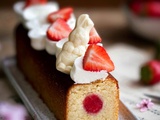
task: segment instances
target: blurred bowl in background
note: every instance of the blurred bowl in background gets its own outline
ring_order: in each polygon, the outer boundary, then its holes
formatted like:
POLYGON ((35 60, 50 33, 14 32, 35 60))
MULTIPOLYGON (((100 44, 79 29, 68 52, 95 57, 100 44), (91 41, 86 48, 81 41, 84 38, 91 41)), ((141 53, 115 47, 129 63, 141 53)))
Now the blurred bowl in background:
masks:
POLYGON ((135 15, 135 13, 134 15, 126 5, 124 8, 125 13, 127 18, 128 24, 131 30, 137 34, 149 40, 156 41, 160 40, 160 18, 159 18, 143 17, 135 15))

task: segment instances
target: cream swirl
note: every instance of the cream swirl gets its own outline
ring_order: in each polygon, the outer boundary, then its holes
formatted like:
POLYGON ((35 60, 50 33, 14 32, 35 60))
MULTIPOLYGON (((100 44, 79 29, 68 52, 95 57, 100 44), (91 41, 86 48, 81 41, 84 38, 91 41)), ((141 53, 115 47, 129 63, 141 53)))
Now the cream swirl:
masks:
POLYGON ((97 72, 89 71, 84 70, 82 64, 83 66, 83 56, 82 56, 78 58, 77 58, 74 63, 73 66, 73 68, 71 70, 70 75, 72 79, 75 83, 89 83, 99 79, 103 80, 104 79, 108 76, 108 74, 106 70, 102 70, 97 72))
POLYGON ((59 9, 59 6, 57 2, 49 2, 43 5, 42 4, 34 5, 28 7, 24 9, 25 3, 26 2, 21 2, 23 1, 19 2, 18 2, 14 4, 13 8, 16 14, 17 14, 21 21, 27 29, 31 29, 37 26, 38 25, 40 25, 46 23, 46 16, 50 13, 55 11, 59 9))

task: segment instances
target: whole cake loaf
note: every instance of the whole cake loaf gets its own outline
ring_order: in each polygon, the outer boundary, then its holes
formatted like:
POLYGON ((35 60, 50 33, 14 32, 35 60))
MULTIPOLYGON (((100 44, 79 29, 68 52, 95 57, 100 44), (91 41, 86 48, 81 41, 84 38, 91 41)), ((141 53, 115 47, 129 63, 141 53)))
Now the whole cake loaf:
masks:
POLYGON ((28 28, 26 28, 25 24, 19 24, 16 28, 15 34, 16 46, 16 53, 17 65, 24 75, 26 79, 33 87, 36 90, 40 97, 48 107, 53 113, 58 120, 118 120, 119 102, 119 89, 117 80, 109 73, 114 70, 114 65, 108 54, 101 43, 101 39, 96 30, 93 22, 89 17, 89 15, 85 14, 80 15, 77 19, 74 27, 67 23, 67 20, 73 17, 73 11, 69 7, 55 10, 45 17, 50 20, 49 24, 43 31, 43 35, 39 34, 38 33, 39 37, 34 37, 38 34, 34 31, 41 29, 43 25, 41 25, 35 30, 28 28), (70 14, 68 18, 64 17, 55 19, 54 15, 57 16, 57 14, 66 14, 63 16, 70 14))

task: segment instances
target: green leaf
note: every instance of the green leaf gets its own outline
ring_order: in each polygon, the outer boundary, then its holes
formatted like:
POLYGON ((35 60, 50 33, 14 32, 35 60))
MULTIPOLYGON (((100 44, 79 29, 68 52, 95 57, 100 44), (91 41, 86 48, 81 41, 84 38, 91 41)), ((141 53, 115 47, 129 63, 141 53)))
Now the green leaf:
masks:
POLYGON ((160 41, 159 41, 155 43, 155 59, 160 60, 160 41))
POLYGON ((140 72, 141 76, 141 82, 145 84, 149 84, 152 79, 152 75, 153 77, 151 69, 150 70, 149 66, 146 65, 142 67, 141 70, 141 74, 140 72))

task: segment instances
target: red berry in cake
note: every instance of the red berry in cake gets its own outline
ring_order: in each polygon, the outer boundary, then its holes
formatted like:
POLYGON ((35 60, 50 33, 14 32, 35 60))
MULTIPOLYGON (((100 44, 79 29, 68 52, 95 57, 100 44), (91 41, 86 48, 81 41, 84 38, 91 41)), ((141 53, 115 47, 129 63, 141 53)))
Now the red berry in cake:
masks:
POLYGON ((157 83, 160 82, 160 61, 156 60, 152 60, 146 63, 146 64, 142 66, 141 71, 141 82, 147 85, 152 85, 157 83))
POLYGON ((32 5, 40 4, 44 4, 48 1, 46 0, 26 0, 26 2, 24 8, 28 7, 32 5))
POLYGON ((90 34, 89 44, 96 44, 101 42, 103 40, 101 38, 94 27, 91 29, 89 36, 90 34))
POLYGON ((105 71, 110 72, 114 70, 114 65, 112 61, 106 51, 103 47, 95 44, 90 44, 92 45, 89 45, 84 56, 83 61, 83 69, 87 70, 88 71, 96 71, 107 70, 105 71))
POLYGON ((103 102, 99 96, 95 94, 90 94, 92 95, 89 95, 85 98, 83 102, 83 106, 86 112, 90 114, 95 114, 99 112, 102 108, 103 106, 103 102))
POLYGON ((50 23, 51 23, 55 22, 58 18, 64 19, 62 20, 66 21, 70 18, 72 13, 73 13, 73 8, 69 7, 64 7, 66 8, 63 8, 57 11, 53 12, 48 15, 48 18, 47 18, 50 23))
POLYGON ((60 19, 58 19, 53 23, 52 24, 48 29, 47 32, 47 36, 50 40, 57 41, 58 41, 64 38, 67 38, 72 30, 69 26, 64 20, 59 18, 60 19))

